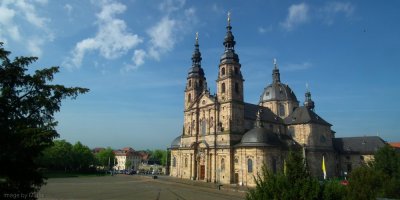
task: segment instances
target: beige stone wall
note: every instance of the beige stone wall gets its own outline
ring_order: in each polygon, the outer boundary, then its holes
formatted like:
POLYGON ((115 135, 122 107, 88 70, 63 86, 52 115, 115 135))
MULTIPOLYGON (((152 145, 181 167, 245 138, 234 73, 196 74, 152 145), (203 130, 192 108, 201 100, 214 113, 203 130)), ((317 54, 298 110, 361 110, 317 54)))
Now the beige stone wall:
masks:
POLYGON ((289 125, 288 128, 288 134, 292 136, 295 141, 302 145, 305 144, 306 146, 317 147, 327 147, 331 148, 332 146, 332 132, 329 126, 327 126, 316 124, 298 124, 296 125, 289 125))
POLYGON ((322 160, 322 156, 324 156, 327 176, 327 178, 333 177, 337 175, 337 170, 335 169, 336 165, 335 165, 337 162, 336 157, 333 151, 325 150, 306 150, 306 157, 307 165, 310 171, 311 175, 321 180, 323 179, 322 160))
POLYGON ((184 135, 192 136, 201 135, 204 133, 207 135, 215 133, 216 129, 217 119, 217 110, 214 103, 207 96, 203 96, 199 101, 194 103, 190 109, 185 110, 184 115, 184 135))
POLYGON ((255 186, 255 182, 254 177, 256 177, 257 173, 261 173, 262 166, 265 165, 271 172, 274 168, 277 172, 283 170, 283 160, 282 160, 284 153, 278 148, 272 148, 250 147, 243 147, 235 150, 234 159, 234 173, 237 173, 238 180, 236 181, 239 185, 250 186, 250 187, 255 186), (252 172, 249 172, 248 166, 249 164, 249 159, 253 160, 252 161, 252 172))
POLYGON ((354 154, 346 154, 338 155, 339 160, 338 165, 339 169, 338 170, 338 175, 340 175, 342 176, 349 173, 356 168, 366 164, 374 160, 374 155, 366 154, 352 153, 354 154))

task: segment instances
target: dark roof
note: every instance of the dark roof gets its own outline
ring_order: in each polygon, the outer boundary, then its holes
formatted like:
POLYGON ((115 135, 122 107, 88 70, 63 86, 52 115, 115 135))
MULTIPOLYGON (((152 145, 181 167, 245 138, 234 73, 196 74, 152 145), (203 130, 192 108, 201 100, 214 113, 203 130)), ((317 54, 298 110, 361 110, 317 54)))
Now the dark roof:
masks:
POLYGON ((282 141, 279 139, 278 135, 270 130, 263 127, 255 127, 244 134, 242 138, 240 143, 236 146, 262 146, 279 147, 284 145, 282 141))
POLYGON ((369 154, 373 154, 380 148, 382 147, 387 143, 379 137, 377 136, 365 136, 363 137, 355 137, 335 138, 333 139, 333 143, 335 150, 341 153, 352 153, 369 154))
POLYGON ((244 118, 250 120, 256 120, 256 116, 258 111, 261 109, 262 109, 261 121, 266 122, 279 123, 283 123, 283 120, 272 112, 271 110, 265 107, 261 107, 261 106, 248 103, 244 103, 244 118))
POLYGON ((181 140, 181 136, 177 136, 179 137, 175 138, 171 144, 171 148, 179 148, 180 146, 181 140))
POLYGON ((332 126, 332 125, 319 116, 313 111, 307 108, 307 107, 302 106, 297 108, 289 115, 289 116, 284 119, 285 124, 291 125, 298 124, 302 124, 311 123, 324 125, 328 126, 332 126))
POLYGON ((293 101, 298 102, 298 101, 294 93, 290 88, 289 86, 280 82, 274 82, 266 87, 260 97, 260 103, 262 102, 275 101, 293 101))

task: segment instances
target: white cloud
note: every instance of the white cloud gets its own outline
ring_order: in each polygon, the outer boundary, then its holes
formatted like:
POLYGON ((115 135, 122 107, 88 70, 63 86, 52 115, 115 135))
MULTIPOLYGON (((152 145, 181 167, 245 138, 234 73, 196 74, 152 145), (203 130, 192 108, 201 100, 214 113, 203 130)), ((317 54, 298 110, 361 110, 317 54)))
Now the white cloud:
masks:
POLYGON ((73 9, 73 8, 70 4, 66 4, 65 3, 64 8, 67 12, 68 16, 69 15, 72 13, 73 9))
POLYGON ((40 56, 42 53, 42 47, 46 41, 51 41, 55 38, 52 32, 46 25, 51 21, 48 18, 40 16, 38 11, 36 9, 36 5, 43 6, 47 4, 47 0, 23 1, 17 1, 5 0, 0 3, 0 39, 4 41, 11 38, 13 41, 18 43, 22 45, 26 45, 26 49, 35 56, 40 56), (28 22, 28 25, 19 25, 22 24, 20 20, 28 22))
POLYGON ((144 50, 140 49, 139 50, 135 50, 134 55, 132 59, 135 65, 138 66, 142 65, 144 63, 144 59, 146 55, 146 52, 144 50))
POLYGON ((167 0, 165 1, 159 5, 159 9, 163 12, 171 13, 172 12, 180 10, 184 5, 185 4, 185 0, 167 0))
POLYGON ((126 6, 120 3, 114 2, 106 2, 101 5, 101 11, 97 15, 97 20, 98 30, 95 37, 85 39, 77 43, 73 51, 72 52, 72 56, 66 59, 63 64, 69 68, 79 68, 81 65, 85 55, 89 51, 99 51, 100 55, 107 59, 114 59, 119 57, 125 54, 143 41, 137 34, 133 34, 127 31, 127 27, 125 21, 117 18, 114 16, 125 12, 126 6))
POLYGON ((194 8, 190 8, 186 9, 182 12, 177 12, 183 8, 185 1, 167 1, 159 6, 160 10, 166 10, 167 12, 158 22, 147 30, 147 33, 150 39, 147 43, 149 47, 145 50, 141 49, 139 50, 135 50, 134 54, 132 58, 133 64, 126 65, 124 70, 127 71, 137 68, 145 63, 146 59, 151 59, 160 60, 162 55, 172 50, 183 34, 187 33, 191 26, 193 24, 197 23, 196 15, 196 11, 194 8))
POLYGON ((287 17, 285 21, 281 23, 282 27, 289 31, 293 29, 295 27, 299 25, 307 22, 309 18, 308 14, 309 8, 305 3, 300 3, 302 4, 295 4, 290 6, 288 10, 289 10, 288 16, 287 17))
POLYGON ((40 57, 42 54, 43 53, 41 47, 44 43, 44 40, 40 38, 35 38, 37 37, 33 38, 29 40, 28 40, 27 44, 27 48, 28 50, 32 55, 40 57))
POLYGON ((50 21, 50 19, 38 16, 36 12, 35 6, 24 1, 16 1, 16 5, 21 11, 25 16, 26 20, 33 25, 39 28, 46 28, 46 23, 50 21))
POLYGON ((261 26, 259 27, 258 28, 258 32, 261 34, 268 33, 266 32, 271 32, 272 30, 272 26, 267 27, 263 27, 261 26))
POLYGON ((21 39, 20 32, 18 26, 13 23, 13 19, 15 15, 15 11, 6 7, 0 7, 0 38, 3 40, 7 40, 1 35, 8 35, 12 39, 15 41, 20 41, 21 39))
POLYGON ((176 21, 171 19, 167 16, 154 26, 150 28, 147 32, 151 38, 150 42, 151 46, 149 52, 151 57, 156 58, 154 59, 159 60, 159 57, 160 53, 163 53, 169 50, 174 47, 175 41, 175 36, 173 35, 173 31, 177 23, 176 21))
POLYGON ((324 22, 330 25, 331 23, 332 25, 334 21, 334 17, 338 14, 343 13, 346 17, 350 17, 353 13, 355 8, 351 3, 347 2, 346 3, 342 2, 328 2, 320 11, 322 14, 324 18, 324 22))

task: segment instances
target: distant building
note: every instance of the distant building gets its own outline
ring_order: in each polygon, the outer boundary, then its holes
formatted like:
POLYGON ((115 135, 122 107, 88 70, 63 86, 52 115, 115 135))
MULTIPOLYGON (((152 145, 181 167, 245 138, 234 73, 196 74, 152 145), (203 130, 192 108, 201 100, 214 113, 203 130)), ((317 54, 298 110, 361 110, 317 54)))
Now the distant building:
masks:
POLYGON ((118 150, 114 150, 116 164, 115 162, 114 170, 138 170, 141 162, 141 158, 139 154, 133 149, 129 147, 125 147, 125 148, 118 150))
POLYGON ((335 138, 333 140, 333 144, 337 154, 337 172, 339 172, 339 175, 346 175, 346 173, 349 173, 355 168, 365 164, 371 161, 373 161, 374 157, 374 153, 380 148, 387 144, 381 138, 377 136, 365 136, 363 137, 357 137, 335 138))
POLYGON ((105 149, 106 148, 99 147, 95 147, 97 148, 92 149, 92 153, 95 154, 96 154, 105 149))
POLYGON ((394 147, 397 152, 400 152, 400 142, 392 142, 388 144, 393 147, 393 149, 394 147))
POLYGON ((170 171, 171 176, 188 179, 228 184, 233 183, 250 186, 255 186, 254 177, 261 169, 264 164, 274 172, 283 169, 287 153, 290 149, 302 151, 312 175, 321 179, 323 178, 322 160, 325 160, 327 177, 331 177, 346 174, 356 167, 372 158, 373 153, 385 143, 380 137, 373 137, 335 138, 335 132, 331 129, 332 125, 317 114, 314 109, 315 104, 311 97, 311 93, 307 88, 303 105, 298 101, 296 96, 289 86, 281 81, 280 72, 275 59, 272 71, 272 82, 262 90, 259 102, 255 104, 244 102, 244 78, 241 72, 242 68, 235 50, 235 42, 229 17, 228 18, 227 32, 223 42, 224 48, 218 68, 218 76, 216 80, 216 94, 210 94, 204 71, 201 65, 202 58, 199 47, 198 35, 196 35, 195 46, 192 58, 192 64, 188 72, 184 94, 184 119, 183 130, 171 144, 170 171))

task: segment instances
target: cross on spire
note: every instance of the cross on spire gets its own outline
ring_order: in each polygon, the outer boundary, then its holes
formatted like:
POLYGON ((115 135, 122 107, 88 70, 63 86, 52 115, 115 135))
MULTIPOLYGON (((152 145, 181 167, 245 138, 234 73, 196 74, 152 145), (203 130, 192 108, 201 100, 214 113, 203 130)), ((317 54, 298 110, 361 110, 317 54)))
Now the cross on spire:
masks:
POLYGON ((228 11, 227 16, 228 26, 230 26, 230 19, 231 15, 230 11, 228 11))

